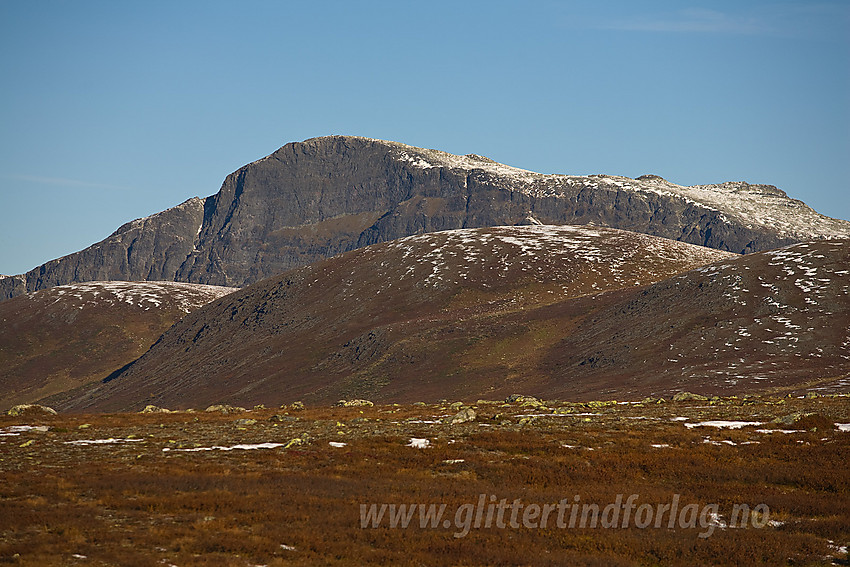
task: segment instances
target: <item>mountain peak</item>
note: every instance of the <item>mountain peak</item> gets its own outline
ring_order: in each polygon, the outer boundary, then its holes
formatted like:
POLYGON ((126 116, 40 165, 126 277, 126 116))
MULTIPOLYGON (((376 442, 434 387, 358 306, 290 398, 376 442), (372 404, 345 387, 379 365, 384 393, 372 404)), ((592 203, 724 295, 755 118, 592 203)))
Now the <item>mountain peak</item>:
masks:
POLYGON ((748 253, 812 239, 850 237, 850 222, 827 218, 772 186, 733 182, 682 187, 653 174, 634 179, 612 175, 583 176, 539 173, 507 165, 476 154, 459 155, 382 140, 337 134, 291 143, 227 176, 218 193, 205 199, 194 198, 160 213, 126 223, 108 238, 84 250, 47 263, 23 275, 0 279, 0 299, 65 283, 93 280, 173 280, 237 287, 353 249, 414 234, 462 228, 517 225, 532 218, 545 225, 590 224, 624 229, 738 253, 748 253))

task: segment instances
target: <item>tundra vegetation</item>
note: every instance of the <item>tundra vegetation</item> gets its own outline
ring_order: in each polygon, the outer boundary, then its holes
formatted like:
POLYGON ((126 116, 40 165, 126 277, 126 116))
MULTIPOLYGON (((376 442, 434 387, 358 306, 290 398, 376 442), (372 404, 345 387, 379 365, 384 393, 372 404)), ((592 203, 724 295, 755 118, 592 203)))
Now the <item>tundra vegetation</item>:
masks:
POLYGON ((232 566, 267 565, 819 565, 846 564, 850 530, 850 404, 847 396, 720 398, 681 395, 676 400, 574 403, 513 396, 507 400, 404 405, 348 404, 198 411, 54 415, 35 408, 0 418, 0 563, 23 565, 219 565, 232 566), (388 520, 362 527, 361 504, 445 504, 448 518, 484 497, 542 505, 576 498, 602 506, 633 494, 640 495, 635 505, 669 503, 676 497, 701 509, 714 504, 709 537, 699 537, 706 529, 663 525, 644 528, 558 527, 554 514, 544 528, 533 506, 531 527, 421 527, 417 517, 406 528, 390 526, 388 520), (731 517, 733 510, 762 505, 770 515, 742 524, 731 517))

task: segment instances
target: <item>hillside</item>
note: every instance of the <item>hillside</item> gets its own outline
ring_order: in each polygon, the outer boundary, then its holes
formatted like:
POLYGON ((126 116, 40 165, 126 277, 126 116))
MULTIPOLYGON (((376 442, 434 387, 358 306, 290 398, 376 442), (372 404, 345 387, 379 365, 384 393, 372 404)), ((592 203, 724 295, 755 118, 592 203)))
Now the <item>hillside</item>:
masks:
POLYGON ((298 399, 326 402, 349 396, 414 401, 421 398, 466 397, 530 386, 539 377, 540 357, 570 333, 576 322, 554 318, 540 322, 541 313, 560 317, 562 304, 592 305, 599 292, 630 289, 663 280, 689 269, 735 256, 729 253, 635 233, 597 227, 519 226, 449 231, 409 237, 361 249, 267 279, 190 314, 162 336, 153 348, 118 376, 96 388, 49 401, 54 407, 71 410, 113 411, 139 408, 149 403, 169 407, 196 407, 224 401, 242 404, 277 404, 298 399))
POLYGON ((110 382, 50 402, 65 410, 110 411, 137 409, 148 403, 170 407, 196 407, 219 402, 247 405, 289 402, 325 403, 350 396, 401 402, 502 397, 516 391, 563 399, 632 399, 687 390, 709 395, 814 390, 823 392, 844 391, 850 381, 850 240, 801 243, 777 250, 739 256, 632 233, 599 228, 543 226, 464 230, 424 235, 362 249, 258 283, 187 316, 165 334, 150 351, 110 382))
POLYGON ((616 396, 686 390, 712 395, 727 395, 760 392, 802 390, 845 393, 850 385, 850 239, 796 244, 780 249, 725 260, 622 295, 587 317, 549 353, 544 367, 547 375, 560 378, 561 387, 550 381, 545 384, 548 395, 566 394, 584 396, 607 391, 616 396))
POLYGON ((234 290, 230 288, 171 282, 90 282, 57 287, 25 295, 0 303, 0 410, 21 403, 30 403, 42 397, 64 391, 101 379, 144 353, 165 330, 187 313, 234 290))
POLYGON ((795 242, 823 238, 850 237, 850 222, 824 217, 775 187, 738 182, 682 187, 653 175, 639 177, 547 175, 510 167, 473 154, 462 156, 390 142, 356 137, 332 136, 287 144, 269 156, 244 166, 227 177, 218 193, 204 199, 195 198, 153 216, 127 223, 106 239, 82 251, 51 261, 24 274, 0 279, 0 299, 68 283, 93 280, 172 280, 238 287, 363 246, 427 232, 518 224, 530 215, 543 224, 608 226, 739 253, 770 249, 795 242))

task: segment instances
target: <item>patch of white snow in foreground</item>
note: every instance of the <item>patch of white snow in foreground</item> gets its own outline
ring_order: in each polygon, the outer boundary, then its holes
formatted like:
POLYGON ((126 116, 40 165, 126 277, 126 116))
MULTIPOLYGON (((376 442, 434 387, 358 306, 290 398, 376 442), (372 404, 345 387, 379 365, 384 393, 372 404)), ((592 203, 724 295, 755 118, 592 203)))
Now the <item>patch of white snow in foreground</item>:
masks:
POLYGON ((850 432, 850 423, 844 424, 836 423, 835 425, 837 426, 840 431, 846 432, 850 432))
POLYGON ((427 439, 411 438, 409 443, 405 446, 422 449, 426 448, 430 446, 430 441, 427 439))
POLYGON ((9 426, 4 428, 0 428, 0 436, 18 436, 21 432, 32 431, 41 432, 41 433, 49 431, 49 426, 40 426, 20 425, 18 426, 9 426))
POLYGON ((192 452, 205 451, 220 450, 225 451, 236 450, 271 449, 279 447, 284 445, 284 443, 260 443, 258 444, 240 444, 228 447, 222 446, 203 447, 191 448, 162 448, 163 452, 170 451, 177 451, 192 452))
POLYGON ((65 444, 80 445, 89 445, 112 444, 135 442, 139 442, 144 441, 144 439, 128 438, 122 439, 109 438, 105 439, 83 440, 66 441, 65 444))
POLYGON ((738 446, 736 445, 738 444, 733 441, 729 440, 715 441, 707 437, 703 439, 703 443, 705 443, 715 445, 720 445, 724 444, 734 446, 738 446))
POLYGON ((700 427, 709 427, 724 428, 737 429, 748 426, 753 426, 762 425, 762 422, 732 421, 725 421, 720 420, 716 421, 708 421, 696 423, 684 423, 685 427, 689 428, 700 427))
POLYGON ((331 447, 340 448, 344 447, 348 444, 344 442, 338 442, 330 441, 329 444, 331 447))

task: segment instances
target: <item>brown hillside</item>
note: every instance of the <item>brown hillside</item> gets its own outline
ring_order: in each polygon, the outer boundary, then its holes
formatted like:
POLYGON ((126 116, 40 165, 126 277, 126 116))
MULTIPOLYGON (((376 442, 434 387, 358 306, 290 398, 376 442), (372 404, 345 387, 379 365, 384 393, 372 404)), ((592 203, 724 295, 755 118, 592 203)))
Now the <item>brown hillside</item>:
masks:
POLYGON ((781 249, 729 259, 669 279, 643 289, 622 294, 585 319, 550 352, 540 372, 556 379, 545 382, 547 395, 593 395, 600 391, 618 395, 659 393, 680 390, 722 395, 802 388, 824 391, 846 391, 850 383, 850 239, 795 244, 781 249))
POLYGON ((170 326, 188 312, 234 290, 222 287, 168 282, 89 282, 58 287, 17 297, 0 304, 0 409, 31 401, 102 379, 114 370, 136 359, 170 326))
POLYGON ((735 256, 729 253, 635 233, 596 227, 519 226, 451 231, 414 236, 361 249, 265 280, 189 315, 168 331, 146 355, 117 377, 94 390, 50 401, 63 409, 105 411, 139 408, 149 403, 171 407, 197 407, 223 401, 245 405, 279 403, 292 400, 331 401, 348 396, 366 396, 387 400, 409 400, 475 396, 532 385, 558 377, 541 373, 544 355, 602 302, 598 293, 654 283, 689 269, 735 256))

